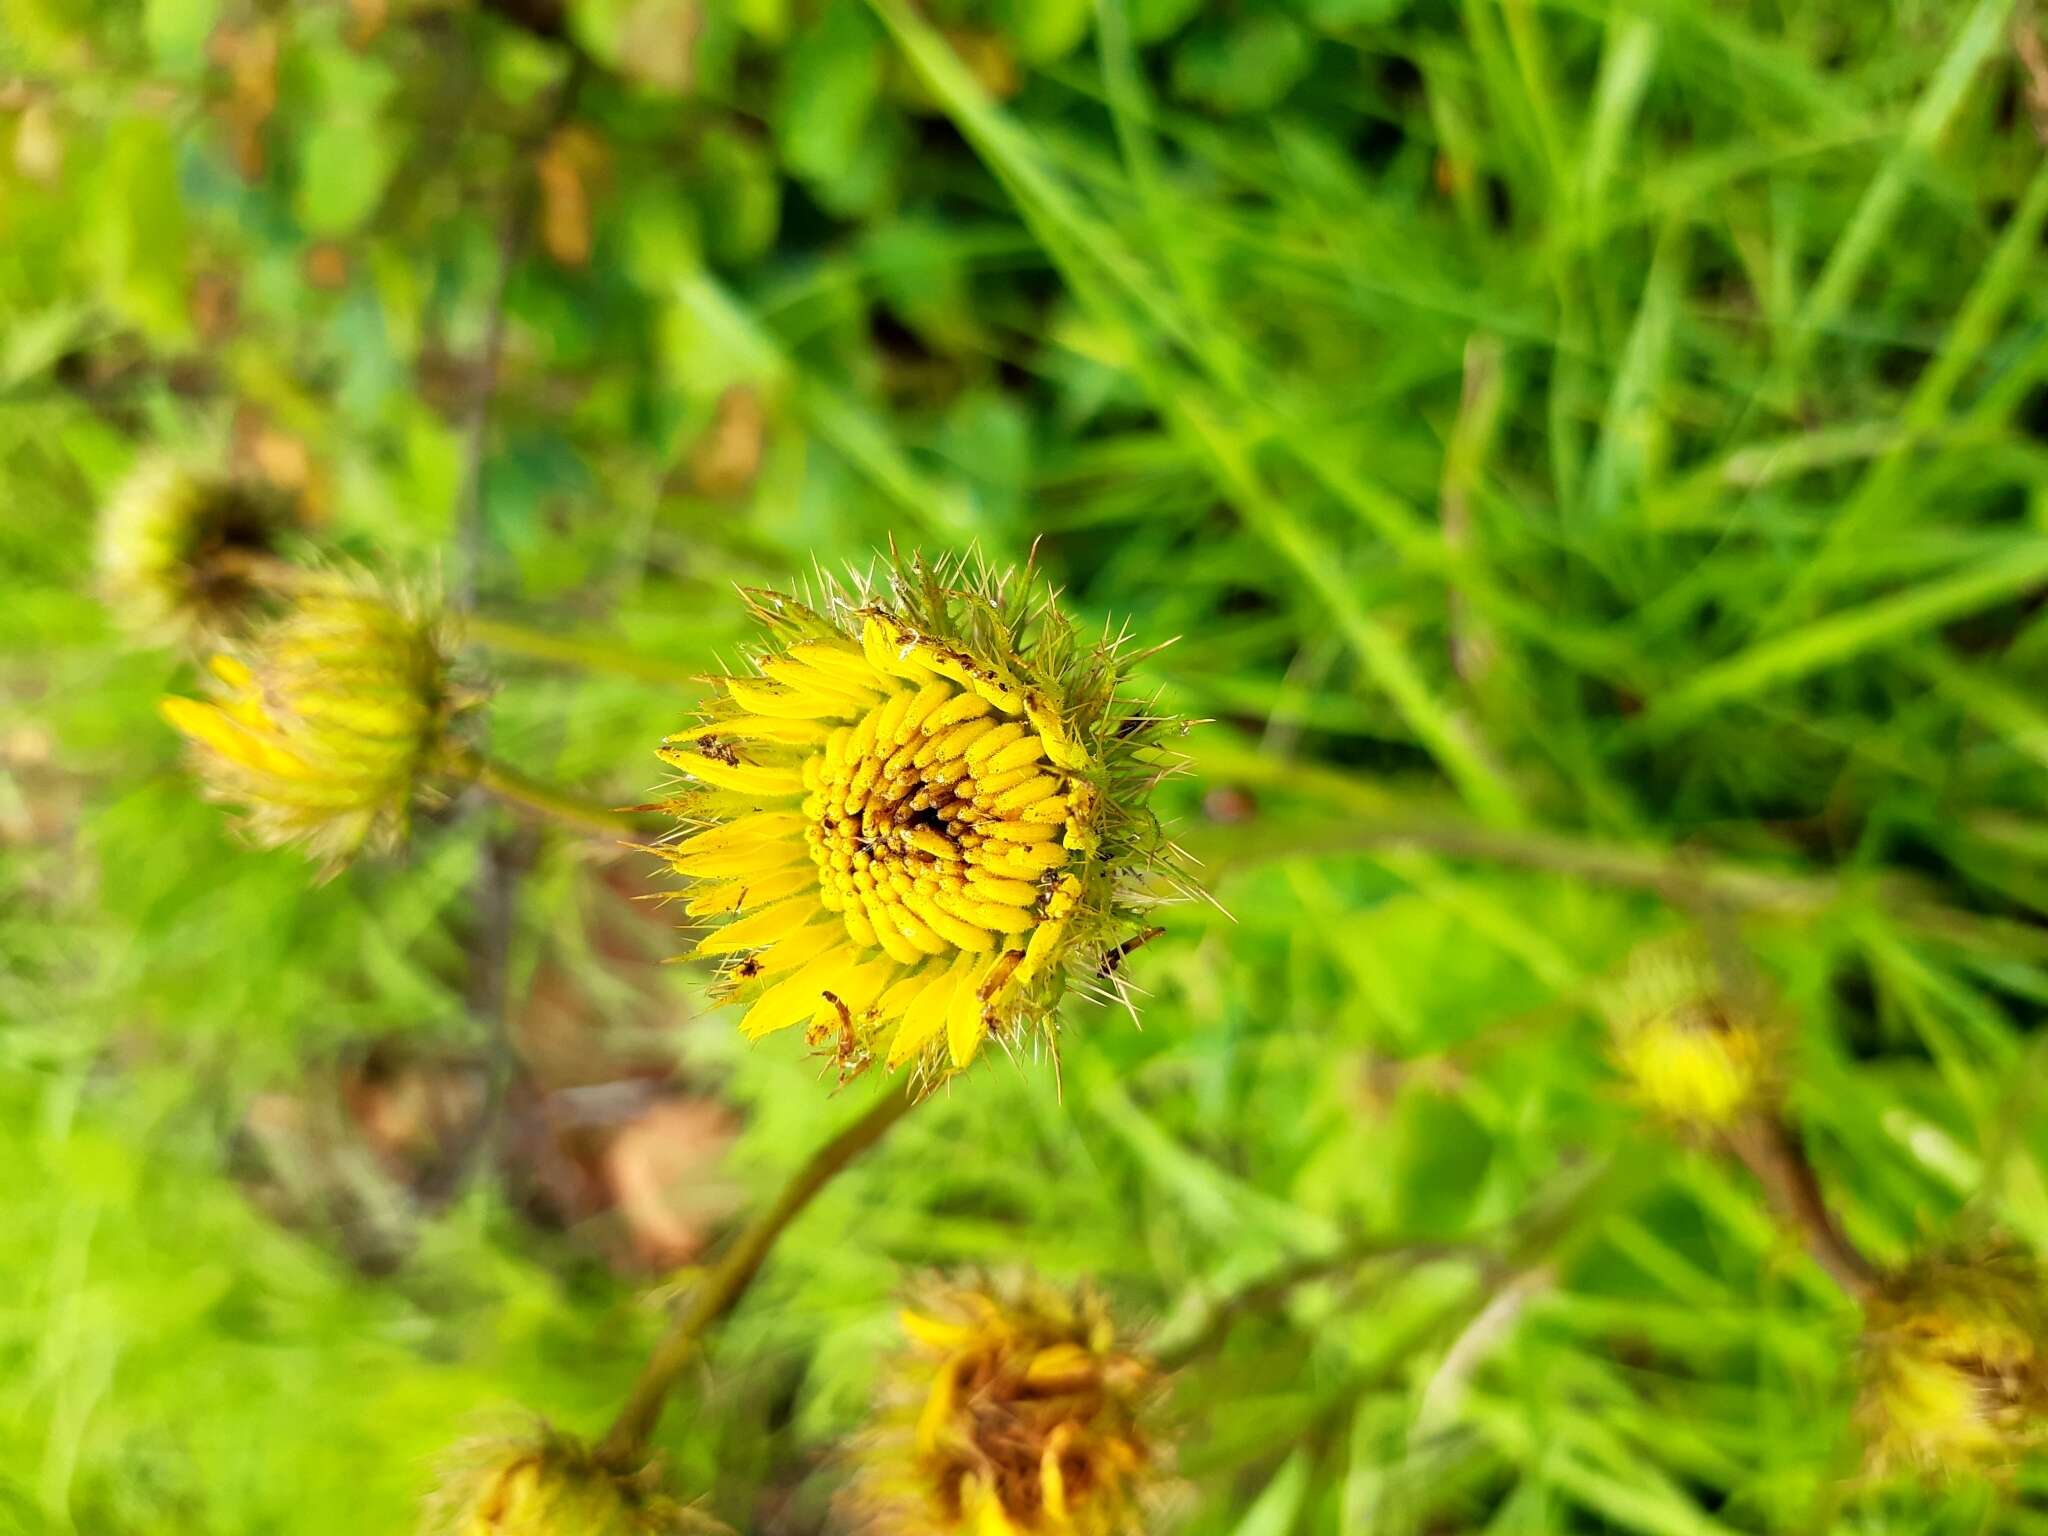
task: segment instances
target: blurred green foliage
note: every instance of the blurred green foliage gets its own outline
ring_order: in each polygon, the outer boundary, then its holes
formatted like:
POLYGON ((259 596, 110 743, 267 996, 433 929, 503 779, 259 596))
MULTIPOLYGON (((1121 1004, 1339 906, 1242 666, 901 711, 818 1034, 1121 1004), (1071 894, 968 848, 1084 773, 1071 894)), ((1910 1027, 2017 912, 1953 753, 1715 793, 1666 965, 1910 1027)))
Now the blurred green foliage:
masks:
MULTIPOLYGON (((1506 1225, 1544 1238, 1506 1271, 1461 1257, 1364 1264, 1247 1313, 1178 1383, 1180 1527, 1190 1532, 2048 1531, 2048 1485, 1867 1492, 1846 1486, 1853 1308, 1796 1252, 1738 1169, 1652 1134, 1615 1092, 1590 998, 1640 942, 1698 921, 1754 957, 1792 1032, 1792 1104, 1843 1223, 1881 1261, 1994 1228, 2048 1247, 2043 1001, 2048 998, 2048 623, 2048 177, 2040 15, 2016 0, 940 0, 0 1, 0 1495, 0 1530, 104 1535, 404 1530, 437 1449, 508 1403, 597 1430, 659 1327, 661 1298, 528 1210, 485 1157, 435 1195, 343 1147, 280 1208, 251 1114, 333 1097, 336 1067, 390 1046, 477 1062, 495 1047, 476 1007, 478 853, 507 823, 466 799, 419 829, 410 857, 315 886, 292 856, 248 854, 186 785, 152 703, 187 664, 124 645, 91 594, 93 508, 147 446, 237 467, 293 498, 310 544, 419 576, 474 571, 483 612, 705 672, 741 637, 731 591, 901 545, 1039 555, 1082 615, 1180 642, 1145 669, 1169 707, 1215 722, 1189 739, 1196 772, 1161 792, 1224 908, 1185 907, 1131 963, 1144 1020, 1076 1008, 1062 1064, 992 1062, 909 1122, 792 1232, 664 1432, 675 1480, 746 1532, 820 1530, 908 1269, 1015 1261, 1100 1280, 1134 1322, 1188 1328, 1208 1298, 1362 1238, 1493 1243, 1506 1225), (469 428, 488 383, 480 538, 459 537, 469 428)), ((838 1095, 791 1041, 743 1049, 689 967, 661 973, 655 1029, 618 967, 680 946, 627 912, 634 882, 584 842, 528 839, 506 965, 515 1000, 565 984, 600 1038, 627 1036, 745 1124, 720 1176, 762 1192, 872 1089, 838 1095)), ((645 799, 690 690, 474 654, 500 756, 612 805, 645 799)))

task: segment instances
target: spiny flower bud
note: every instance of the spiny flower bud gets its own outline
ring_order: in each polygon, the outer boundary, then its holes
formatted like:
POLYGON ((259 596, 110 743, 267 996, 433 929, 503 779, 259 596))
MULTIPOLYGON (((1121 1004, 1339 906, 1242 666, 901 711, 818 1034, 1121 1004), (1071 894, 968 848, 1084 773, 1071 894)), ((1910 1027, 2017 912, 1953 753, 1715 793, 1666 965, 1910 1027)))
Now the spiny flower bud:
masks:
POLYGON ((403 840, 414 797, 430 791, 425 778, 462 698, 451 686, 438 620, 410 598, 380 592, 363 582, 336 580, 296 592, 285 611, 242 646, 210 658, 211 700, 170 697, 161 701, 161 714, 190 742, 192 763, 208 797, 241 808, 249 836, 262 847, 296 845, 333 868, 363 850, 386 850, 403 840))
POLYGON ((694 783, 668 807, 686 821, 686 834, 657 853, 700 883, 686 910, 721 922, 695 952, 724 957, 726 994, 747 1007, 739 1027, 752 1038, 803 1023, 849 1076, 875 1059, 937 1073, 966 1067, 989 1037, 1013 1045, 1035 1028, 1052 1041, 1056 1006, 1070 985, 1122 998, 1119 961, 1148 936, 1147 911, 1181 885, 1176 857, 1144 802, 1170 760, 1154 745, 1168 724, 1119 696, 1133 662, 1120 636, 1086 646, 1030 571, 996 574, 966 559, 933 565, 915 559, 892 566, 878 588, 822 580, 816 607, 776 593, 747 594, 767 637, 743 675, 711 679, 719 692, 701 724, 667 739, 661 755, 694 783))
POLYGON ((1709 959, 1684 944, 1651 945, 1631 958, 1621 979, 1601 999, 1610 1029, 1612 1058, 1638 1104, 1675 1127, 1700 1133, 1724 1130, 1765 1102, 1773 1090, 1774 1051, 1754 1007, 1728 993, 1709 959))
POLYGON ((118 623, 137 638, 164 643, 232 635, 245 627, 258 591, 253 571, 269 558, 282 521, 277 503, 258 487, 226 476, 200 472, 166 456, 144 458, 104 507, 98 524, 96 558, 101 595, 118 623))
POLYGON ((1072 1296, 1023 1276, 934 1287, 901 1317, 911 1347, 888 1366, 881 1419, 861 1453, 850 1500, 865 1529, 895 1536, 1107 1536, 1137 1530, 1156 1475, 1156 1458, 1143 1424, 1159 1381, 1147 1362, 1117 1347, 1112 1323, 1100 1299, 1087 1292, 1072 1296))
POLYGON ((582 1443, 544 1428, 529 1436, 486 1440, 459 1447, 450 1457, 442 1485, 427 1502, 420 1536, 698 1536, 731 1536, 724 1526, 660 1493, 650 1472, 625 1477, 604 1467, 582 1443))
POLYGON ((1860 1361, 1861 1387, 1857 1417, 1866 1439, 1868 1469, 1877 1477, 1906 1471, 1930 1478, 2001 1472, 2028 1451, 2048 1443, 2048 1279, 2032 1259, 2006 1251, 1968 1259, 1927 1259, 1885 1280, 1869 1308, 1860 1361))

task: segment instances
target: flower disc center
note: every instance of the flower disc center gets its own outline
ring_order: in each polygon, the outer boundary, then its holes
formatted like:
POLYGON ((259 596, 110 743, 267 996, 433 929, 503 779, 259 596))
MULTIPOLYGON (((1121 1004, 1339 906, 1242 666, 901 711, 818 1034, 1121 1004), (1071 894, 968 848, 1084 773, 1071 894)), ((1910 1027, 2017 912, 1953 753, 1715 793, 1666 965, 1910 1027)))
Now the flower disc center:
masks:
POLYGON ((1040 918, 1042 876, 1067 859, 1059 836, 1068 812, 1065 774, 1045 763, 1041 737, 1023 721, 1002 717, 986 699, 941 680, 913 692, 899 692, 869 709, 854 724, 838 726, 803 765, 805 838, 827 906, 840 912, 852 938, 907 963, 950 952, 994 950, 1003 935, 1027 933, 1040 918))

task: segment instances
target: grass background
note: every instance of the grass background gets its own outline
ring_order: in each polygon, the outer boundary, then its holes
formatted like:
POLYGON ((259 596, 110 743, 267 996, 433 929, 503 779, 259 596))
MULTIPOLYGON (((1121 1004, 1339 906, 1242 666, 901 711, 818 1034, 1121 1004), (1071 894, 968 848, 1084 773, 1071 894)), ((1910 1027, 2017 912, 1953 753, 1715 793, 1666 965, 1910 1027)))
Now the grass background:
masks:
MULTIPOLYGON (((529 1215, 489 1161, 444 1199, 388 1174, 341 1130, 314 1144, 282 1219, 251 1171, 251 1107, 288 1100, 330 1118, 335 1068, 377 1048, 472 1064, 496 1049, 479 1009, 478 859, 512 824, 469 800, 423 822, 409 855, 315 887, 293 856, 245 852, 188 789, 152 701, 190 665, 122 643, 91 595, 93 509, 145 446, 243 466, 291 494, 320 545, 417 575, 473 571, 481 611, 702 672, 740 638, 732 582, 775 584, 897 544, 1041 559, 1080 614, 1177 641, 1144 676, 1202 728, 1164 801, 1216 896, 1131 960, 1144 1020, 1076 1007, 1062 1070, 995 1060, 907 1124, 793 1231, 662 1435, 678 1482, 746 1532, 821 1530, 906 1273, 1016 1260, 1102 1284, 1136 1325, 1199 1331, 1210 1298, 1361 1241, 1448 1245, 1436 1259, 1363 1262, 1244 1313, 1176 1384, 1179 1529, 1197 1533, 2048 1531, 2048 1479, 1944 1490, 1848 1488, 1853 1310, 1785 1240, 1740 1172, 1650 1131, 1617 1094, 1589 999, 1640 942, 1703 922, 1768 976, 1789 1033, 1793 1106, 1843 1222, 1881 1260, 1995 1230, 2048 1246, 2043 1000, 2048 998, 2048 622, 2048 178, 2041 17, 2015 0, 744 0, 256 5, 245 0, 0 0, 0 1245, 0 1531, 251 1535, 405 1529, 436 1449, 506 1403, 596 1430, 658 1328, 660 1294, 529 1215), (502 316, 476 542, 465 549, 458 503, 493 316, 502 316)), ((758 1195, 873 1090, 831 1091, 789 1040, 744 1050, 687 967, 646 974, 679 940, 629 914, 645 875, 553 835, 520 841, 507 988, 568 987, 583 1028, 653 1059, 744 1126, 715 1182, 758 1195)), ((693 710, 689 686, 475 654, 500 756, 616 805, 660 783, 652 745, 693 710)))

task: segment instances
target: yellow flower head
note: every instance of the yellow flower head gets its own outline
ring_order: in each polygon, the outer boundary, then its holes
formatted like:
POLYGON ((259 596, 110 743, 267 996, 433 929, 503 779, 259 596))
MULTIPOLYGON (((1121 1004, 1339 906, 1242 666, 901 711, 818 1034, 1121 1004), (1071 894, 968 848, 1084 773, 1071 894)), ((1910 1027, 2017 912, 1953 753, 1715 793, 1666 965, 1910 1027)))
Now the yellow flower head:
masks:
POLYGON ((2007 1251, 1974 1258, 1925 1260, 1887 1280, 1869 1309, 1860 1362, 1862 1382, 1857 1417, 1865 1435, 1869 1470, 1878 1477, 1906 1471, 1931 1478, 1997 1472, 2011 1465, 2026 1451, 2048 1443, 2048 1279, 2034 1261, 2007 1251))
POLYGON ((361 850, 395 847, 407 829, 410 808, 457 706, 437 620, 409 599, 379 592, 364 583, 337 581, 303 590, 245 646, 210 658, 211 700, 169 697, 159 706, 166 720, 190 741, 192 762, 209 798, 241 807, 249 836, 261 846, 301 845, 314 858, 337 866, 361 850))
POLYGON ((1709 959, 1684 944, 1648 947, 1631 959, 1622 978, 1602 999, 1611 1032, 1611 1054, 1633 1097, 1645 1109, 1677 1127, 1695 1132, 1722 1131, 1762 1104, 1773 1090, 1774 1055, 1770 1038, 1750 1008, 1728 994, 1709 959))
POLYGON ((622 1476, 604 1467, 579 1442, 544 1429, 532 1435, 482 1441, 457 1448, 445 1470, 443 1484, 427 1501, 421 1536, 678 1536, 682 1533, 721 1533, 726 1528, 657 1491, 649 1475, 622 1476))
POLYGON ((1074 1297, 1023 1276, 956 1286, 936 1286, 901 1318, 910 1345, 888 1368, 882 1419, 862 1452, 851 1500, 870 1530, 892 1536, 1112 1536, 1137 1529, 1157 1469, 1143 1424, 1159 1380, 1147 1362, 1116 1347, 1113 1325, 1099 1299, 1085 1292, 1074 1297))
POLYGON ((934 566, 915 560, 894 567, 883 587, 850 591, 828 579, 815 608, 776 593, 747 594, 768 638, 744 675, 720 678, 704 722, 667 740, 661 755, 694 782, 670 807, 695 828, 659 852, 681 873, 704 882, 687 904, 693 916, 724 920, 696 949, 726 958, 725 983, 750 1038, 801 1023, 852 1072, 879 1058, 892 1070, 906 1063, 934 1073, 967 1066, 988 1036, 1010 1044, 1035 1027, 1051 1040, 1055 1007, 1070 983, 1121 996, 1118 960, 1144 929, 1144 913, 1177 882, 1174 854, 1143 804, 1163 761, 1154 744, 1164 725, 1118 696, 1132 660, 1115 640, 1086 647, 1029 571, 995 574, 963 560, 934 566))
POLYGON ((136 637, 164 643, 234 633, 244 626, 257 592, 251 565, 268 557, 280 523, 277 506, 257 488, 227 477, 201 473, 165 457, 151 457, 136 467, 103 509, 98 528, 96 559, 101 594, 118 623, 136 637))

